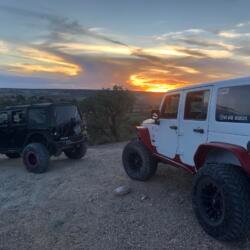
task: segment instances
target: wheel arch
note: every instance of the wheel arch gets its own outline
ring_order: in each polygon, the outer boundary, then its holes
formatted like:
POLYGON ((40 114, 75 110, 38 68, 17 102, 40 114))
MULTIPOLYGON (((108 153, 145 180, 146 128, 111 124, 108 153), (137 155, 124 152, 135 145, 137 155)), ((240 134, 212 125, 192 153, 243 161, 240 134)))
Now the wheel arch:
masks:
POLYGON ((152 145, 150 136, 149 129, 145 127, 141 126, 137 126, 136 129, 137 134, 137 138, 151 151, 149 152, 155 153, 156 151, 156 150, 155 146, 152 145))
POLYGON ((47 136, 42 133, 36 133, 38 132, 34 133, 28 135, 26 140, 24 146, 28 145, 30 143, 40 143, 44 145, 44 146, 48 146, 48 140, 47 136))
POLYGON ((224 143, 210 142, 212 143, 203 144, 199 146, 194 156, 194 160, 197 170, 207 163, 223 163, 235 165, 243 168, 245 172, 249 175, 250 175, 250 156, 247 150, 244 148, 240 146, 231 144, 224 143))

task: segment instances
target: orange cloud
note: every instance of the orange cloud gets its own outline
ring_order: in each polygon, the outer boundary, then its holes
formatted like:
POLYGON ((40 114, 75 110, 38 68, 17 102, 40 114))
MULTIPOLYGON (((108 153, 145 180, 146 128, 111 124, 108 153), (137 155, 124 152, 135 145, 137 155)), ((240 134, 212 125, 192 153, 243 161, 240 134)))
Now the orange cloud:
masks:
POLYGON ((10 71, 14 72, 18 72, 27 74, 34 73, 45 73, 62 74, 66 76, 77 76, 82 70, 80 66, 76 64, 69 62, 65 59, 56 55, 41 50, 28 47, 17 47, 9 46, 12 48, 7 50, 7 45, 0 43, 0 52, 2 52, 2 57, 4 59, 0 62, 0 66, 2 66, 10 71))
POLYGON ((136 90, 152 92, 165 92, 172 89, 188 84, 189 83, 180 80, 180 81, 173 79, 171 79, 163 78, 159 76, 149 77, 151 76, 144 73, 139 73, 137 74, 132 74, 129 79, 128 83, 136 90))
POLYGON ((43 65, 31 64, 27 64, 15 63, 17 64, 13 64, 9 65, 9 67, 10 71, 14 71, 24 73, 59 73, 63 74, 67 76, 77 76, 80 70, 78 66, 76 65, 67 65, 66 67, 62 66, 52 65, 43 65))

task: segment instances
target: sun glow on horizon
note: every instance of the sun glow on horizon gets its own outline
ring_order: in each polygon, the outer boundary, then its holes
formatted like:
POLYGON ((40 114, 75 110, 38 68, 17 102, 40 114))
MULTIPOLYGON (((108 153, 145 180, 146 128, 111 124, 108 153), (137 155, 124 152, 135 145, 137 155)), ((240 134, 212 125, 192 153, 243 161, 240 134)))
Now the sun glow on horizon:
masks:
POLYGON ((141 75, 143 74, 134 74, 130 76, 129 81, 130 86, 137 90, 149 92, 166 92, 173 89, 177 88, 184 85, 184 84, 188 84, 186 82, 182 82, 180 81, 179 83, 174 81, 172 82, 167 83, 165 79, 146 78, 148 77, 141 75))

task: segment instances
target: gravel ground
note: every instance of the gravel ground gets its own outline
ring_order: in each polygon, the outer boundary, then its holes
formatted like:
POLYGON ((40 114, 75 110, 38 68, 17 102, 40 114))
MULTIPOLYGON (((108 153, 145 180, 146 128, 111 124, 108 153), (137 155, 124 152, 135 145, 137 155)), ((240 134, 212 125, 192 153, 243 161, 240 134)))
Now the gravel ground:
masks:
POLYGON ((95 249, 99 250, 106 249, 200 249, 250 249, 250 237, 238 243, 221 243, 214 240, 205 234, 197 223, 192 210, 191 201, 191 194, 192 176, 184 171, 167 166, 160 165, 156 176, 149 181, 144 183, 130 180, 123 171, 121 161, 121 153, 125 143, 119 143, 90 148, 85 158, 80 161, 67 160, 64 155, 52 160, 49 172, 41 175, 27 173, 20 160, 11 160, 4 158, 0 158, 0 249, 95 249), (121 185, 125 185, 131 188, 131 193, 121 197, 114 195, 113 190, 121 185))

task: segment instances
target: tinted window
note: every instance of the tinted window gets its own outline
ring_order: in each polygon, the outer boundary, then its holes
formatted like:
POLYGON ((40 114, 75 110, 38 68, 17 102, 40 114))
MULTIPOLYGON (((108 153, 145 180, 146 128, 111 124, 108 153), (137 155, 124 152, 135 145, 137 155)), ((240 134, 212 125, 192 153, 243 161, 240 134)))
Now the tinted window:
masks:
POLYGON ((12 123, 17 124, 21 124, 25 123, 25 111, 21 110, 17 110, 19 111, 13 111, 12 114, 12 123))
POLYGON ((247 86, 237 86, 231 87, 221 88, 218 90, 217 101, 216 116, 216 120, 222 122, 232 122, 249 123, 250 121, 250 85, 245 85, 247 86))
POLYGON ((48 123, 47 119, 48 115, 47 114, 47 110, 41 109, 32 109, 30 110, 29 111, 29 123, 31 127, 38 127, 46 125, 47 121, 48 123))
POLYGON ((174 94, 176 95, 172 95, 166 96, 161 112, 161 117, 163 118, 172 119, 176 119, 178 114, 178 110, 180 95, 178 94, 174 94))
POLYGON ((1 112, 0 115, 0 126, 4 126, 8 124, 8 116, 7 112, 1 112))
POLYGON ((206 120, 207 116, 208 105, 209 99, 209 95, 210 91, 208 90, 203 90, 201 91, 189 92, 186 97, 185 110, 184 119, 195 120, 206 120))
POLYGON ((76 121, 80 121, 80 116, 78 110, 76 106, 59 106, 55 107, 55 112, 56 120, 57 124, 62 125, 60 124, 65 124, 71 121, 72 118, 76 119, 76 121))

